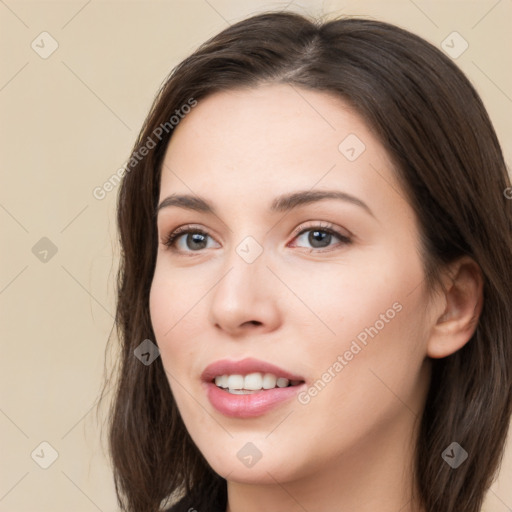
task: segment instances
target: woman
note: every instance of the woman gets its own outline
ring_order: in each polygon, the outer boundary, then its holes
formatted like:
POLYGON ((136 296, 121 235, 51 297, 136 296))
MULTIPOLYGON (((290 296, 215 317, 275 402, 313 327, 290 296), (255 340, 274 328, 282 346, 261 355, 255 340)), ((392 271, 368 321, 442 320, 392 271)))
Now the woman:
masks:
POLYGON ((365 19, 340 19, 318 24, 292 12, 255 15, 222 31, 176 67, 157 96, 132 153, 117 203, 122 253, 118 282, 117 326, 122 345, 119 380, 111 419, 110 444, 119 501, 124 511, 153 512, 181 501, 168 510, 248 512, 252 510, 477 512, 499 464, 509 424, 512 399, 512 259, 510 181, 494 130, 478 95, 463 74, 444 54, 422 39, 396 26, 365 19))

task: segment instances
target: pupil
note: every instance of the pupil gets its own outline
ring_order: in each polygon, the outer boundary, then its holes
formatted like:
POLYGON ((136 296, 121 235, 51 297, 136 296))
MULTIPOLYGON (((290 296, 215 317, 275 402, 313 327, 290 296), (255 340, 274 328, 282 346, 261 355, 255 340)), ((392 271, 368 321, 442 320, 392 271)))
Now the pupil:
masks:
POLYGON ((323 247, 328 246, 330 242, 330 238, 332 235, 323 231, 317 231, 319 230, 310 232, 309 239, 309 244, 310 242, 313 247, 323 247), (322 242, 324 242, 327 241, 327 243, 322 245, 322 242), (320 242, 320 245, 318 245, 318 242, 320 242))
POLYGON ((190 249, 196 249, 201 248, 199 249, 205 248, 200 244, 205 244, 206 238, 203 234, 199 233, 191 233, 187 238, 187 247, 190 249), (199 243, 200 247, 197 246, 199 245, 193 245, 199 243), (191 238, 193 242, 190 242, 191 238))

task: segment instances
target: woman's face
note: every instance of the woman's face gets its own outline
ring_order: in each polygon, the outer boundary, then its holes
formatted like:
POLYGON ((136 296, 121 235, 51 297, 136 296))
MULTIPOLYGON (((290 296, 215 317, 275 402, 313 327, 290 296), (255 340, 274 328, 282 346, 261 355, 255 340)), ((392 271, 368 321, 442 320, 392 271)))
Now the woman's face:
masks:
POLYGON ((435 316, 427 295, 419 247, 419 234, 415 215, 395 177, 395 170, 383 147, 358 115, 339 99, 329 95, 280 84, 214 94, 202 101, 176 126, 163 163, 158 218, 159 247, 150 298, 152 324, 170 386, 184 422, 194 442, 215 471, 231 481, 270 483, 299 480, 328 469, 332 471, 374 462, 393 446, 402 454, 417 414, 421 411, 429 378, 425 347, 435 316), (187 226, 193 233, 179 233, 170 247, 164 245, 170 233, 187 226))

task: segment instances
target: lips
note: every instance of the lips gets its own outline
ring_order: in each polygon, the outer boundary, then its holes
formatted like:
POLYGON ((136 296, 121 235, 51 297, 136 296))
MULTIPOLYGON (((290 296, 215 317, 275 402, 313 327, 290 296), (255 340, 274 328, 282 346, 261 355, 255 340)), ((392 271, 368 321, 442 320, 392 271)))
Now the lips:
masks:
POLYGON ((245 375, 258 372, 263 373, 268 373, 276 375, 276 377, 282 377, 292 381, 297 381, 304 382, 304 378, 300 376, 291 373, 270 363, 251 358, 247 358, 240 361, 221 360, 213 363, 207 366, 201 375, 201 379, 206 382, 213 382, 216 376, 227 375, 235 375, 233 374, 245 375))
POLYGON ((207 366, 201 375, 202 383, 208 399, 213 407, 223 415, 234 418, 245 419, 261 416, 279 406, 283 406, 298 394, 306 385, 303 377, 291 373, 270 363, 250 358, 239 361, 221 360, 207 366), (280 378, 287 379, 295 384, 284 387, 278 387, 271 389, 262 389, 246 394, 233 394, 224 389, 219 388, 214 381, 215 377, 226 375, 240 375, 245 376, 253 373, 272 374, 280 378))

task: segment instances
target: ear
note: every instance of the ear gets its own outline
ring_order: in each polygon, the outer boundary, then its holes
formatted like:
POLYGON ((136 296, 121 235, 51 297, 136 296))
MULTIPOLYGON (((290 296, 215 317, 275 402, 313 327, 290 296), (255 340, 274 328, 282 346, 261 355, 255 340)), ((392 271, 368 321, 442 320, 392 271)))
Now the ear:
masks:
POLYGON ((438 316, 432 329, 427 346, 427 355, 432 358, 441 358, 449 356, 464 346, 471 338, 476 328, 483 307, 483 279, 481 270, 477 263, 469 257, 465 256, 448 266, 443 279, 442 298, 445 302, 445 308, 442 314, 438 316))

